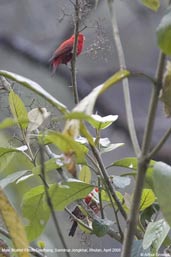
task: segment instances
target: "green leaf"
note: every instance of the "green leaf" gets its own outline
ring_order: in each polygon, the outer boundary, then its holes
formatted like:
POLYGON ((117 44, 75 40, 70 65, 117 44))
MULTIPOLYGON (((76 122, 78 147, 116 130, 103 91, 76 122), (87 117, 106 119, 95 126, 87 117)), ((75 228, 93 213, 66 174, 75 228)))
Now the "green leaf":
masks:
POLYGON ((94 127, 94 128, 99 129, 104 129, 111 125, 114 122, 118 119, 118 115, 110 115, 103 117, 99 115, 96 114, 88 115, 83 112, 72 112, 65 115, 66 120, 67 119, 75 119, 79 120, 86 121, 94 127))
MULTIPOLYGON (((100 151, 101 154, 103 154, 114 150, 122 146, 124 146, 124 143, 117 143, 113 144, 109 143, 109 145, 105 147, 101 147, 100 151)), ((101 142, 102 137, 99 142, 100 144, 100 146, 103 146, 101 144, 102 140, 101 142)))
POLYGON ((103 84, 99 86, 98 86, 92 90, 90 94, 88 95, 83 99, 80 102, 73 110, 73 112, 83 112, 88 115, 91 115, 93 112, 94 106, 98 97, 99 96, 112 86, 120 81, 126 77, 127 77, 131 74, 126 70, 121 70, 117 72, 112 76, 103 84))
POLYGON ((160 209, 159 204, 156 202, 154 203, 148 207, 143 211, 142 211, 140 215, 141 223, 144 227, 150 222, 152 221, 153 217, 155 217, 159 211, 160 209))
POLYGON ((90 183, 91 181, 91 172, 88 166, 83 166, 80 171, 79 174, 79 180, 80 180, 86 183, 90 183))
POLYGON ((3 120, 0 124, 0 129, 4 129, 14 126, 18 124, 18 122, 11 118, 7 118, 3 120))
MULTIPOLYGON (((138 167, 138 162, 137 158, 131 157, 127 157, 129 158, 125 158, 117 161, 108 166, 107 168, 113 167, 117 166, 115 167, 121 167, 126 168, 137 171, 138 167)), ((148 168, 146 172, 145 183, 144 187, 147 188, 149 188, 153 190, 153 181, 152 177, 153 171, 153 167, 155 163, 154 159, 153 161, 152 159, 149 164, 148 168)))
POLYGON ((149 248, 145 250, 144 248, 143 250, 142 244, 142 240, 135 240, 134 239, 132 248, 131 253, 131 257, 147 256, 150 256, 150 250, 149 248))
POLYGON ((31 189, 31 190, 24 194, 22 205, 22 211, 23 215, 27 220, 26 230, 29 241, 31 241, 37 238, 42 233, 49 218, 50 214, 50 212, 44 198, 44 188, 43 186, 39 186, 37 187, 31 189))
POLYGON ((14 148, 6 148, 0 147, 0 158, 6 154, 14 152, 20 152, 20 151, 14 148))
POLYGON ((61 211, 69 204, 79 199, 83 199, 84 198, 91 192, 94 187, 94 186, 85 183, 78 180, 71 179, 67 182, 63 182, 62 184, 55 184, 50 186, 49 191, 50 196, 55 209, 61 211))
POLYGON ((140 211, 142 211, 153 204, 155 202, 156 198, 152 190, 150 189, 144 189, 142 193, 140 205, 140 211))
POLYGON ((74 152, 76 154, 77 162, 79 163, 86 164, 85 155, 88 151, 87 147, 77 142, 69 136, 58 132, 49 131, 46 135, 43 135, 43 142, 46 144, 52 143, 58 147, 62 152, 66 153, 70 152, 74 152))
POLYGON ((9 102, 10 108, 14 118, 18 123, 21 128, 22 129, 26 129, 28 125, 28 114, 24 104, 21 99, 17 94, 16 95, 12 89, 9 94, 9 102))
POLYGON ((159 9, 160 5, 160 1, 158 0, 141 0, 142 4, 150 9, 154 11, 157 11, 159 9))
POLYGON ((171 198, 169 197, 170 193, 171 183, 171 166, 168 165, 162 162, 156 162, 156 164, 154 166, 153 179, 154 183, 154 187, 157 198, 163 214, 166 220, 171 227, 171 207, 170 209, 171 203, 171 198))
MULTIPOLYGON (((63 166, 63 163, 59 160, 56 159, 56 158, 52 158, 48 160, 49 161, 44 162, 44 166, 45 172, 51 171, 63 166)), ((42 166, 40 165, 36 165, 32 170, 33 174, 37 175, 41 173, 41 170, 42 166)))
POLYGON ((0 147, 0 173, 5 173, 5 175, 12 173, 16 172, 14 171, 30 170, 33 168, 33 164, 29 158, 21 151, 14 148, 4 148, 0 147))
POLYGON ((41 96, 49 102, 54 106, 60 111, 63 113, 66 113, 67 111, 67 107, 64 105, 51 95, 38 84, 35 82, 31 80, 17 74, 3 70, 0 70, 0 75, 1 75, 7 78, 12 80, 13 81, 17 82, 23 86, 31 90, 37 94, 41 96))
POLYGON ((169 11, 162 19, 158 27, 157 28, 157 39, 158 45, 163 52, 167 55, 171 55, 171 43, 170 45, 171 39, 171 9, 169 9, 169 11))
POLYGON ((0 172, 4 174, 5 176, 16 171, 27 170, 32 170, 33 166, 33 164, 31 161, 23 152, 16 149, 11 148, 5 148, 3 153, 2 149, 4 148, 0 148, 0 172))
POLYGON ((5 178, 0 180, 0 187, 3 189, 8 185, 14 182, 20 178, 28 172, 28 170, 23 170, 25 171, 19 171, 9 175, 5 178))
POLYGON ((144 235, 143 244, 143 248, 146 249, 152 246, 153 250, 153 252, 158 252, 158 251, 167 235, 170 229, 169 225, 168 225, 164 219, 161 219, 155 222, 150 222, 147 227, 144 235))

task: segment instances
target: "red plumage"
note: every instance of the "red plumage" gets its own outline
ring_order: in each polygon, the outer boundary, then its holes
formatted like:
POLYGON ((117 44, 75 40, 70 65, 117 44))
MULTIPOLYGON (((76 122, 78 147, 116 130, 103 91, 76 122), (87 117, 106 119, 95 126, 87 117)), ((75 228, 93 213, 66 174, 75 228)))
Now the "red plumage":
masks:
MULTIPOLYGON (((72 35, 69 39, 60 44, 58 48, 55 50, 52 56, 49 61, 52 66, 52 73, 53 75, 60 64, 66 64, 72 60, 73 52, 72 54, 74 43, 75 35, 72 35)), ((84 44, 84 40, 85 38, 83 34, 81 33, 79 33, 78 36, 77 51, 77 55, 78 55, 82 52, 84 44)))

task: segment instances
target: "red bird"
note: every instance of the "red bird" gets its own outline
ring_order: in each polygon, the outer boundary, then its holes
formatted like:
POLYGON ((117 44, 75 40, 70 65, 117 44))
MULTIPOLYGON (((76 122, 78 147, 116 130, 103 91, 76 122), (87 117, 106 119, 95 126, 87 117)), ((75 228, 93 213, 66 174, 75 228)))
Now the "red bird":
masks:
MULTIPOLYGON (((60 64, 66 64, 72 60, 73 52, 72 54, 74 43, 75 35, 72 35, 69 39, 60 44, 59 46, 54 52, 52 56, 49 61, 52 66, 52 73, 53 75, 60 64)), ((77 55, 78 55, 82 52, 84 44, 85 37, 84 36, 82 33, 79 33, 78 36, 77 51, 77 55)))

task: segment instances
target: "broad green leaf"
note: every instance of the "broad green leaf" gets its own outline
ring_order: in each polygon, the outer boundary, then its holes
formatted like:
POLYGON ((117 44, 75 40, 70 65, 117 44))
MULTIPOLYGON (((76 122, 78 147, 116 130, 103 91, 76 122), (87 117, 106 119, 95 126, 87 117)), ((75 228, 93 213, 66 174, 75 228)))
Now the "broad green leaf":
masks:
POLYGON ((14 126, 18 124, 18 122, 11 118, 7 118, 3 120, 0 124, 0 129, 4 129, 14 126))
POLYGON ((149 247, 148 249, 143 249, 142 244, 142 240, 135 240, 134 239, 132 248, 131 253, 131 257, 147 256, 150 256, 150 251, 149 247))
POLYGON ((25 106, 23 102, 19 96, 12 90, 11 90, 9 94, 9 102, 10 108, 14 118, 18 123, 21 128, 22 129, 26 129, 28 125, 28 114, 25 106))
POLYGON ((141 198, 140 207, 140 211, 142 211, 147 208, 155 202, 156 198, 152 190, 150 189, 143 189, 142 195, 141 198))
POLYGON ((28 172, 28 170, 23 170, 25 171, 19 171, 9 175, 7 177, 0 180, 0 187, 3 189, 10 184, 16 181, 28 172))
POLYGON ((168 225, 164 219, 161 219, 155 222, 150 222, 147 227, 144 235, 143 244, 143 248, 146 249, 152 246, 153 250, 153 252, 155 252, 157 253, 167 235, 170 229, 169 225, 168 225))
POLYGON ((70 181, 62 183, 63 184, 55 184, 50 186, 49 191, 50 196, 55 209, 61 211, 69 204, 79 199, 83 199, 84 198, 91 192, 94 187, 94 186, 91 185, 80 181, 78 180, 70 180, 70 181))
MULTIPOLYGON (((0 209, 1 217, 3 220, 5 225, 8 229, 9 235, 13 243, 14 249, 16 249, 16 251, 19 249, 28 249, 29 245, 24 228, 23 224, 22 224, 20 219, 15 210, 10 203, 5 195, 1 189, 0 190, 0 209)), ((29 257, 29 253, 25 251, 20 251, 22 252, 17 252, 17 256, 20 257, 29 257)))
POLYGON ((34 130, 35 130, 40 127, 43 123, 50 115, 50 113, 46 111, 48 110, 45 108, 36 108, 32 109, 32 110, 28 112, 28 116, 29 122, 28 129, 27 129, 29 133, 34 130))
POLYGON ((167 55, 171 55, 171 43, 170 45, 171 39, 171 10, 170 8, 166 15, 162 18, 160 23, 158 27, 157 28, 157 39, 158 45, 163 52, 167 55))
POLYGON ((36 187, 31 189, 31 190, 24 194, 22 205, 22 211, 23 215, 27 220, 26 230, 29 241, 31 241, 35 239, 39 236, 40 236, 43 231, 48 220, 50 215, 50 212, 48 207, 45 201, 44 190, 44 186, 38 186, 36 187))
POLYGON ((156 202, 154 202, 154 203, 141 212, 140 216, 141 222, 141 224, 145 227, 148 223, 152 221, 153 217, 155 217, 155 215, 157 215, 160 209, 159 204, 156 202))
POLYGON ((17 82, 23 86, 31 90, 41 96, 49 102, 54 106, 60 111, 63 113, 66 113, 67 111, 67 107, 64 105, 51 95, 38 84, 35 82, 31 80, 17 74, 3 70, 0 70, 0 75, 1 75, 7 78, 12 80, 13 81, 17 82))
POLYGON ((118 115, 110 115, 103 117, 99 115, 96 114, 88 115, 83 112, 72 112, 65 115, 66 120, 67 119, 75 119, 79 120, 86 121, 91 124, 94 128, 99 129, 104 129, 111 125, 114 122, 118 119, 118 115))
MULTIPOLYGON (((124 197, 119 191, 115 191, 117 197, 120 201, 125 211, 128 212, 128 207, 126 206, 124 197)), ((105 190, 101 190, 101 197, 102 201, 109 203, 111 206, 111 201, 106 191, 105 190)), ((118 208, 118 207, 115 201, 114 200, 113 198, 113 203, 116 209, 118 208)))
POLYGON ((78 163, 82 163, 82 164, 86 163, 85 159, 85 155, 88 151, 88 149, 83 145, 77 142, 69 136, 58 132, 49 131, 46 135, 43 135, 43 142, 46 144, 52 143, 58 147, 62 152, 67 153, 71 152, 75 153, 77 160, 78 163))
MULTIPOLYGON (((138 162, 137 158, 133 157, 127 157, 129 158, 125 158, 117 161, 108 166, 107 168, 113 167, 117 166, 115 167, 121 167, 126 168, 137 171, 138 167, 138 162)), ((152 177, 153 171, 153 167, 155 163, 154 159, 153 161, 152 159, 149 164, 149 166, 146 172, 145 183, 144 187, 147 188, 149 188, 153 190, 153 181, 152 177)), ((128 175, 130 175, 129 172, 128 175)))
POLYGON ((33 168, 33 164, 29 158, 21 151, 14 148, 4 148, 0 147, 0 173, 2 173, 2 172, 6 175, 12 173, 16 172, 14 171, 30 170, 33 168))
POLYGON ((141 0, 142 4, 154 11, 157 11, 159 9, 160 5, 160 1, 158 0, 141 0))
POLYGON ((80 171, 79 174, 79 180, 80 180, 86 183, 90 183, 91 181, 91 172, 89 167, 87 166, 83 166, 80 171))
POLYGON ((98 86, 92 90, 90 94, 88 95, 83 99, 80 102, 73 110, 73 112, 85 112, 85 114, 90 115, 93 113, 94 106, 98 97, 99 96, 112 86, 120 81, 126 77, 127 77, 131 74, 126 70, 121 70, 117 72, 111 77, 103 84, 99 86, 98 86))
MULTIPOLYGON (((63 166, 63 163, 59 160, 56 159, 56 158, 52 158, 50 159, 45 162, 44 161, 44 166, 45 172, 51 171, 63 166)), ((33 174, 37 175, 41 173, 41 167, 43 166, 39 165, 36 165, 32 170, 33 174)))
POLYGON ((6 148, 0 147, 0 158, 6 154, 14 152, 20 152, 20 151, 14 148, 6 148))
POLYGON ((171 183, 171 166, 168 165, 162 162, 156 162, 154 166, 153 179, 155 193, 163 214, 166 220, 171 227, 171 207, 170 209, 171 203, 170 193, 171 183))

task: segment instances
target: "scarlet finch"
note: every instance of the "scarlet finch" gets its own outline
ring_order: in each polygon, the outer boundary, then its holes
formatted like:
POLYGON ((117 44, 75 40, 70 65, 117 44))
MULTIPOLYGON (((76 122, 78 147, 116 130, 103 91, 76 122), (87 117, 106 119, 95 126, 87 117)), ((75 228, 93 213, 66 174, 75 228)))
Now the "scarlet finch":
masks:
MULTIPOLYGON (((60 44, 59 46, 54 52, 51 58, 50 57, 50 62, 52 66, 52 73, 53 75, 60 64, 66 64, 72 60, 73 52, 72 54, 74 43, 75 35, 72 35, 69 39, 60 44)), ((85 38, 83 34, 81 33, 78 34, 77 52, 76 54, 78 55, 82 52, 84 44, 84 40, 85 38)))

